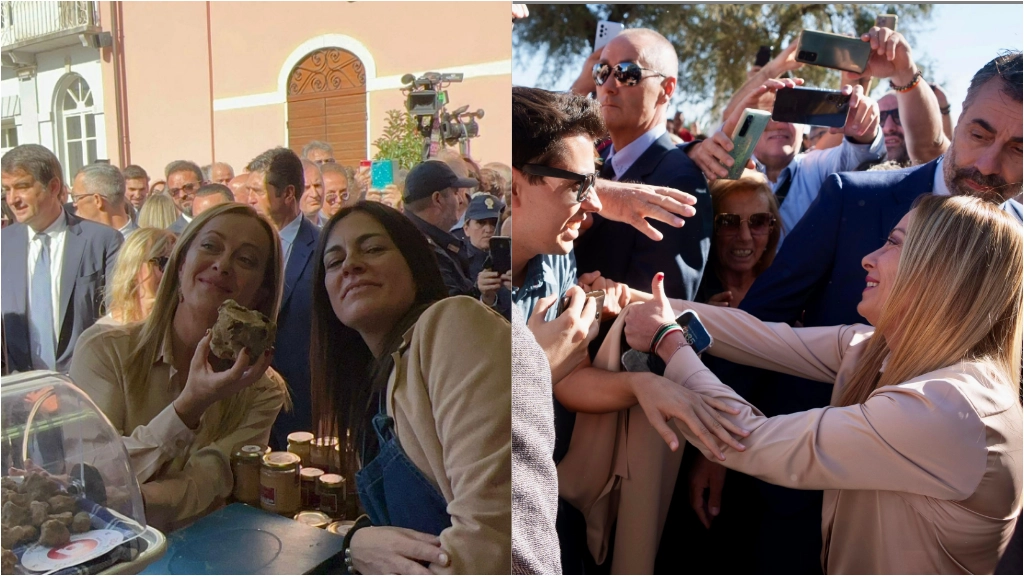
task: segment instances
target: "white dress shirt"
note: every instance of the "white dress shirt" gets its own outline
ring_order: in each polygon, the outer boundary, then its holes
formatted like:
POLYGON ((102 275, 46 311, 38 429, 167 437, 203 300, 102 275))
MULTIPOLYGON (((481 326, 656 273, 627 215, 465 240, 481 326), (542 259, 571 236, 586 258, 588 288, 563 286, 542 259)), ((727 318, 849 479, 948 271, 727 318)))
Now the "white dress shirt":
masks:
POLYGON ((618 181, 650 146, 668 131, 663 121, 642 135, 619 151, 615 150, 613 143, 604 162, 610 162, 615 174, 614 180, 618 181))
POLYGON ((949 196, 951 194, 945 182, 943 170, 944 156, 940 156, 937 162, 933 183, 933 195, 949 196))
POLYGON ((283 227, 279 232, 281 243, 282 259, 285 269, 289 259, 293 244, 297 236, 303 216, 301 213, 288 224, 283 227))
MULTIPOLYGON (((60 214, 48 228, 40 233, 50 237, 50 268, 51 290, 51 302, 53 313, 53 333, 59 340, 61 274, 63 262, 65 239, 68 227, 63 209, 60 214)), ((32 301, 31 280, 42 251, 42 242, 35 238, 36 232, 30 227, 26 227, 29 241, 27 277, 28 293, 28 309, 32 310, 32 301)), ((56 350, 57 343, 55 339, 54 345, 56 350)), ((33 357, 33 365, 37 359, 33 357)))

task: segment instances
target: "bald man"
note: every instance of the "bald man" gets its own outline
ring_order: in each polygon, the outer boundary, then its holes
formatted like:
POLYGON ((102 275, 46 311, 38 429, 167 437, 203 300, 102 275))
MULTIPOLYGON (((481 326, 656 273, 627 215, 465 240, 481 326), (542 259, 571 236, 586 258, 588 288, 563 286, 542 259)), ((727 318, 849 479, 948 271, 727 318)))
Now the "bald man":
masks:
POLYGON ((215 183, 227 186, 234 177, 234 173, 233 169, 229 164, 221 162, 211 164, 209 181, 215 183))
POLYGON ((602 276, 640 290, 648 290, 656 273, 665 272, 665 289, 671 297, 692 300, 697 291, 708 257, 713 214, 704 175, 682 150, 674 145, 666 129, 669 105, 677 85, 678 59, 673 46, 656 31, 645 29, 629 29, 622 32, 604 47, 590 82, 580 90, 578 81, 572 90, 582 92, 594 89, 613 144, 604 151, 600 178, 671 187, 694 195, 697 199, 695 216, 684 219, 685 225, 679 229, 655 220, 652 225, 664 235, 664 240, 654 241, 630 225, 595 215, 593 226, 576 241, 575 251, 579 273, 599 271, 602 276))
POLYGON ((234 177, 229 181, 228 186, 234 196, 234 201, 239 202, 244 204, 248 204, 249 198, 249 193, 247 187, 248 173, 243 173, 234 177))

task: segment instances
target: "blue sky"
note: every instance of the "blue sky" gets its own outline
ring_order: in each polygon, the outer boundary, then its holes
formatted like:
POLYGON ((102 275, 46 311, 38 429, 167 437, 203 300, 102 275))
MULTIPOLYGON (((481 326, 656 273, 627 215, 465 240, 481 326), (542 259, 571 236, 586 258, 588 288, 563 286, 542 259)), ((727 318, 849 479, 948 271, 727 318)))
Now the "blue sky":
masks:
MULTIPOLYGON (((945 90, 952 108, 951 113, 954 120, 958 115, 972 75, 1002 49, 1024 49, 1024 7, 1021 3, 1011 4, 938 4, 934 6, 932 19, 918 29, 913 50, 915 57, 926 56, 930 61, 934 77, 927 80, 939 83, 945 90)), ((544 87, 551 89, 567 89, 576 75, 586 55, 581 55, 577 65, 568 68, 564 77, 560 81, 538 83, 539 69, 543 60, 539 58, 532 62, 513 57, 513 84, 544 87)), ((681 106, 684 114, 689 120, 704 112, 702 106, 681 106)))

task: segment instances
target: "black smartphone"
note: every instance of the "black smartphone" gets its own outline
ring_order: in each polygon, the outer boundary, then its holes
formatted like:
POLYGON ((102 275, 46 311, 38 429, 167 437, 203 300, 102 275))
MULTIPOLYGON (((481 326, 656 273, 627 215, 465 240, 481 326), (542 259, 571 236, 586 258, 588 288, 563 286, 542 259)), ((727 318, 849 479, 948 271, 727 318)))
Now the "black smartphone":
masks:
POLYGON ((511 238, 506 236, 494 236, 490 238, 489 245, 491 260, 491 269, 501 275, 509 271, 511 267, 511 238))
POLYGON ((754 64, 762 67, 770 61, 772 54, 771 55, 772 47, 770 46, 762 45, 759 49, 756 56, 754 64))
POLYGON ((776 94, 775 104, 772 113, 772 119, 779 122, 824 126, 840 128, 845 125, 849 108, 850 96, 844 95, 839 91, 797 87, 779 89, 776 94))
MULTIPOLYGON (((595 321, 600 322, 605 298, 605 293, 602 289, 585 293, 585 298, 594 298, 596 301, 596 314, 595 321)), ((567 309, 571 302, 571 298, 569 296, 565 296, 560 302, 557 311, 556 317, 561 315, 567 309)))
POLYGON ((796 61, 813 65, 859 73, 863 73, 867 66, 871 53, 871 44, 857 38, 810 30, 802 30, 796 56, 796 61))

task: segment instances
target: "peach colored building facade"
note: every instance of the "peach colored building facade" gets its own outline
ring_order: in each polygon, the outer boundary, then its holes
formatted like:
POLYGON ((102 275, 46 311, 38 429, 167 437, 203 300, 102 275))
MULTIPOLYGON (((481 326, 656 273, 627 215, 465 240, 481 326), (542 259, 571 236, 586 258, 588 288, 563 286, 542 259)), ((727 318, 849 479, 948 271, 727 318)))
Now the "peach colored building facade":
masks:
MULTIPOLYGON (((483 162, 510 162, 511 32, 508 3, 493 2, 98 2, 94 3, 95 30, 111 33, 99 47, 60 48, 84 53, 87 62, 39 73, 59 78, 85 77, 94 95, 99 159, 107 158, 114 165, 139 164, 156 180, 162 178, 163 166, 175 159, 190 159, 201 165, 217 161, 228 162, 239 174, 246 163, 267 148, 289 144, 288 113, 288 79, 297 65, 320 48, 339 48, 359 58, 365 86, 365 157, 370 158, 377 152, 370 143, 382 134, 386 110, 405 108, 400 79, 403 74, 431 71, 465 73, 464 82, 449 85, 450 108, 468 104, 471 110, 484 109, 479 138, 472 140, 473 156, 483 162)), ((20 142, 38 142, 57 149, 63 145, 57 131, 44 125, 45 109, 38 120, 22 114, 14 118, 20 142)), ((5 89, 19 89, 13 74, 5 68, 5 89)), ((55 99, 43 82, 38 101, 55 99)))

